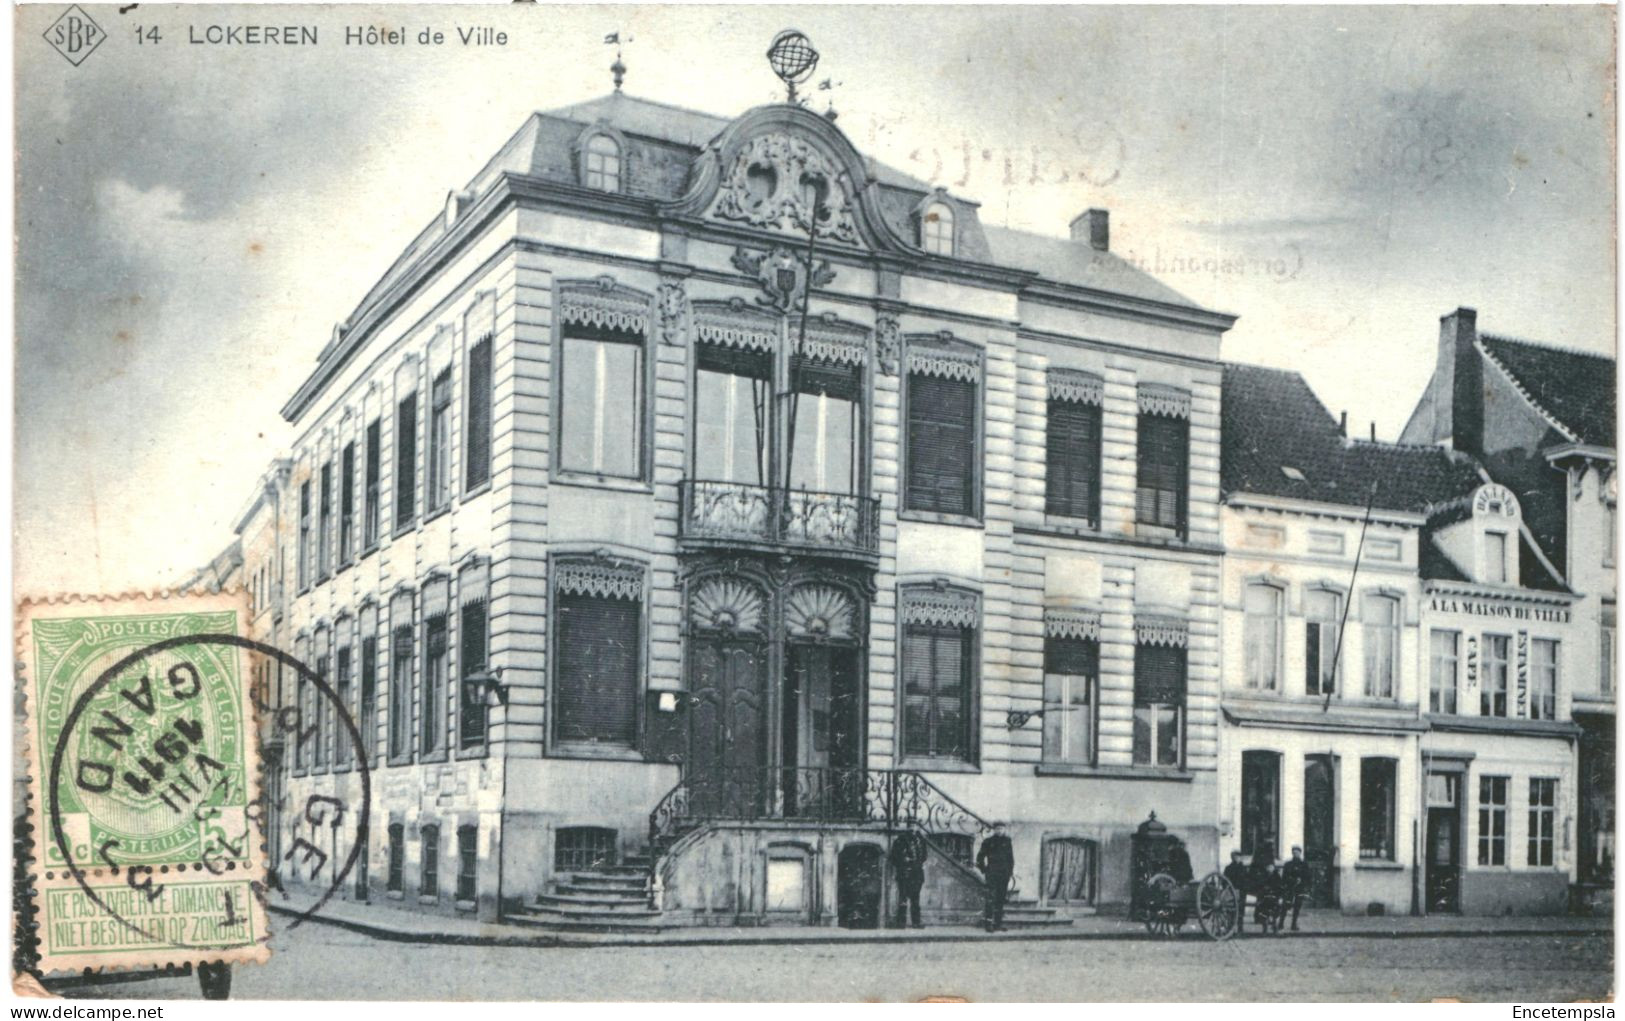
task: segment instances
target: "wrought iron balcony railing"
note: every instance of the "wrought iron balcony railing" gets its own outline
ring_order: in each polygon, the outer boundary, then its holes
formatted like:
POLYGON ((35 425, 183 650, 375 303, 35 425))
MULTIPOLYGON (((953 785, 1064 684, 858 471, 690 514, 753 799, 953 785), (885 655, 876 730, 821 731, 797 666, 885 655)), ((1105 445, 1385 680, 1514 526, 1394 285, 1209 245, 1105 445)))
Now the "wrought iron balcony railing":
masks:
POLYGON ((733 541, 874 555, 878 552, 879 500, 871 497, 715 481, 685 480, 680 486, 682 538, 733 541))
POLYGON ((969 842, 991 831, 991 825, 916 771, 825 767, 729 768, 688 774, 662 798, 649 817, 651 857, 656 859, 682 835, 702 825, 717 822, 802 821, 816 824, 883 825, 892 830, 914 830, 936 841, 952 855, 955 838, 969 842))

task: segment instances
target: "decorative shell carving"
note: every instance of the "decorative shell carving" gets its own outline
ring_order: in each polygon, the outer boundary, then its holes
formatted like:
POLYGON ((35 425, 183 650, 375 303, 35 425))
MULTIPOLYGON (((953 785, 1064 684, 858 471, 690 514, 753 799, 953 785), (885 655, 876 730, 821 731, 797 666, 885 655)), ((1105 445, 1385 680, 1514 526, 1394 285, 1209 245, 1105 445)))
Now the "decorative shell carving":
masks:
POLYGON ((840 169, 821 150, 804 140, 784 134, 764 134, 751 139, 741 148, 726 172, 712 213, 718 218, 746 223, 753 226, 803 235, 814 226, 813 217, 817 212, 816 230, 819 237, 857 245, 859 239, 850 199, 842 183, 840 169), (809 193, 821 192, 815 211, 809 193))
POLYGON ((785 607, 785 619, 788 632, 793 638, 810 638, 822 640, 853 640, 856 636, 856 609, 851 599, 844 592, 830 585, 814 584, 799 587, 790 594, 785 607))
POLYGON ((765 598, 757 587, 739 579, 725 577, 708 579, 700 583, 690 596, 690 621, 696 628, 741 633, 760 633, 764 630, 765 598))

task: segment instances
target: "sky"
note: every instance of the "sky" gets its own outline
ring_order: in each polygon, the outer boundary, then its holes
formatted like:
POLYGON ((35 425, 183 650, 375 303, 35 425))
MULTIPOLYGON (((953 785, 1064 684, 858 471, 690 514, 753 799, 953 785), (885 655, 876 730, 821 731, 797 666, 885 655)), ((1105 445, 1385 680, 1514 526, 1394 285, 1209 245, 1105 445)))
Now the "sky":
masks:
POLYGON ((1057 236, 1088 206, 1112 211, 1112 247, 1200 305, 1241 316, 1222 344, 1225 359, 1299 369, 1330 408, 1395 439, 1433 369, 1439 317, 1462 305, 1478 308, 1480 329, 1613 355, 1615 339, 1613 11, 1603 7, 951 7, 218 7, 85 6, 109 37, 76 68, 41 38, 62 5, 16 7, 17 237, 14 564, 16 592, 115 591, 175 584, 225 547, 260 475, 289 439, 278 409, 309 373, 333 329, 415 235, 529 115, 610 92, 608 32, 623 37, 627 93, 728 116, 784 97, 762 54, 779 28, 799 27, 822 53, 812 108, 836 107, 839 126, 863 153, 981 203, 982 221, 1057 236), (209 25, 317 25, 315 47, 195 45, 209 25), (345 46, 344 27, 405 28, 406 46, 345 46), (461 46, 455 28, 490 27, 507 33, 506 46, 461 46), (447 43, 417 46, 422 30, 441 30, 447 43))

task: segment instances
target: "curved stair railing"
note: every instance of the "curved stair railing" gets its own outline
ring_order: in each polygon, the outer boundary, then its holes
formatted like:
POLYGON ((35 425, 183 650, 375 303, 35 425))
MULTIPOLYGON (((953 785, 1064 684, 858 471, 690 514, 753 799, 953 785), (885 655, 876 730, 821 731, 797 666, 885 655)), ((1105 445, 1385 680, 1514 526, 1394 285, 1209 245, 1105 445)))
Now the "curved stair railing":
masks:
POLYGON ((964 860, 964 845, 991 831, 991 824, 916 771, 831 767, 770 767, 694 771, 680 780, 657 804, 649 815, 649 848, 651 880, 663 857, 682 836, 706 824, 725 822, 792 821, 817 824, 882 825, 891 830, 914 829, 950 857, 964 860))

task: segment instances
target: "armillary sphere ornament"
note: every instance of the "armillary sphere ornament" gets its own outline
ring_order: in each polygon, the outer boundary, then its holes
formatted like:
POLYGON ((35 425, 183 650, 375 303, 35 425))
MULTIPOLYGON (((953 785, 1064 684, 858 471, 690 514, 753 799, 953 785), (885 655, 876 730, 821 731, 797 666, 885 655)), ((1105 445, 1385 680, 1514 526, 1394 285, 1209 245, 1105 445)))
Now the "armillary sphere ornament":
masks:
POLYGON ((789 103, 796 103, 796 86, 809 80, 818 65, 819 55, 806 35, 795 29, 786 29, 779 32, 772 41, 766 53, 770 66, 776 75, 787 85, 789 103))

